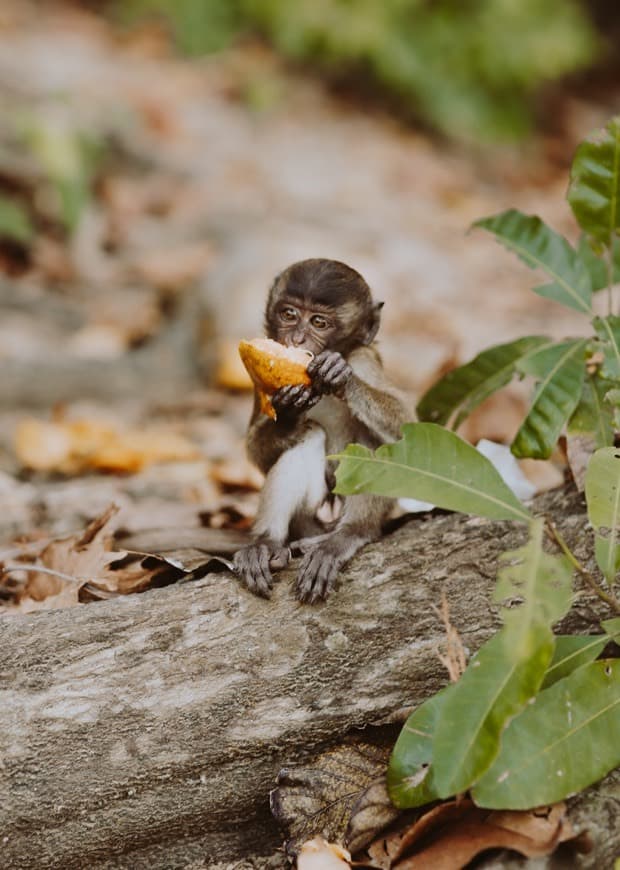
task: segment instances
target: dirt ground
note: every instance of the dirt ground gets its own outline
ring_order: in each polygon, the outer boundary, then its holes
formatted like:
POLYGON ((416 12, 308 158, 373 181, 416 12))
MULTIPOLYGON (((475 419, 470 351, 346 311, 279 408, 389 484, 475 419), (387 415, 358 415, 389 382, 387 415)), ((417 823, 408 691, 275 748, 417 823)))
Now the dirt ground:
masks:
MULTIPOLYGON (((36 543, 77 530, 113 502, 122 508, 115 525, 134 531, 161 526, 247 528, 254 510, 260 478, 244 460, 243 435, 251 400, 236 357, 237 339, 260 334, 264 294, 275 274, 294 260, 313 255, 341 259, 360 270, 385 305, 380 347, 390 374, 416 398, 441 372, 491 344, 525 334, 578 335, 588 327, 577 315, 529 292, 537 277, 480 230, 467 232, 474 220, 512 206, 543 216, 557 229, 573 236, 576 230, 564 197, 573 145, 606 117, 608 107, 565 97, 564 141, 544 139, 490 153, 463 151, 410 128, 372 108, 330 95, 322 84, 287 69, 264 48, 252 44, 195 62, 175 58, 161 33, 149 28, 130 35, 113 30, 101 17, 62 3, 38 4, 7 0, 0 13, 1 189, 17 190, 42 216, 27 254, 3 250, 0 265, 0 487, 4 507, 0 520, 0 539, 10 550, 16 540, 36 543), (49 218, 36 165, 15 143, 15 130, 29 124, 41 130, 96 137, 106 153, 75 233, 67 238, 49 218), (101 438, 117 452, 101 456, 101 438), (36 428, 52 419, 58 428, 36 428)), ((492 401, 465 429, 466 437, 507 440, 516 432, 525 390, 519 386, 492 401)), ((5 608, 38 606, 14 579, 5 608)))

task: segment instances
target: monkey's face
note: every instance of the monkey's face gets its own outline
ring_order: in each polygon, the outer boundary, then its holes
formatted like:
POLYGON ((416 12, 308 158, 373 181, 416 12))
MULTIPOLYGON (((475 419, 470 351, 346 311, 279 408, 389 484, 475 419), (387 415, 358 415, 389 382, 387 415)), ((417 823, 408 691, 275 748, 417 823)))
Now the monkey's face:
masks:
POLYGON ((322 308, 307 307, 298 300, 281 296, 278 302, 271 325, 274 339, 285 345, 298 347, 309 351, 316 355, 326 348, 332 348, 339 329, 339 323, 332 313, 322 308))

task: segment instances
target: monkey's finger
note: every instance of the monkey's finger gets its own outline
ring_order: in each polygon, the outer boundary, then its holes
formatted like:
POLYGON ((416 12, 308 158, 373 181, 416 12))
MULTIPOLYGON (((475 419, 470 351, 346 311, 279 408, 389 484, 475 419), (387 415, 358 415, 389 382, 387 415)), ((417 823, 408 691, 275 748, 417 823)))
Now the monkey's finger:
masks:
POLYGON ((272 398, 272 403, 281 407, 287 407, 294 403, 301 389, 306 389, 301 385, 288 385, 278 389, 274 394, 272 398))
POLYGON ((333 360, 326 360, 319 370, 320 377, 331 382, 342 376, 347 372, 350 371, 350 366, 344 358, 340 357, 333 360))
POLYGON ((296 594, 299 600, 303 602, 312 603, 317 600, 314 590, 316 581, 324 554, 318 549, 314 549, 306 554, 303 559, 297 578, 296 585, 296 594))
POLYGON ((326 600, 335 587, 339 569, 339 564, 331 558, 327 557, 323 559, 319 569, 315 581, 309 603, 313 604, 320 600, 326 600))
POLYGON ((263 544, 259 544, 250 547, 243 551, 244 563, 242 566, 242 576, 247 586, 253 593, 269 599, 273 580, 269 568, 269 548, 263 544))
POLYGON ((307 367, 307 371, 311 376, 316 373, 325 361, 328 358, 332 356, 332 352, 327 350, 319 353, 310 361, 307 367))

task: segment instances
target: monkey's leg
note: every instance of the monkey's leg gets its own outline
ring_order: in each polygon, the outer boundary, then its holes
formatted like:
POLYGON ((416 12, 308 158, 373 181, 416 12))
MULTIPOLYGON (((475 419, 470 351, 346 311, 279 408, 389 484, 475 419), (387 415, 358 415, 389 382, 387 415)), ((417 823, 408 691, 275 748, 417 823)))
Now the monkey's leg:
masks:
POLYGON ((326 495, 325 478, 325 432, 319 425, 313 424, 306 431, 295 446, 288 449, 269 470, 261 494, 258 512, 254 527, 257 538, 256 542, 237 552, 234 557, 235 570, 253 593, 269 598, 273 584, 272 569, 284 568, 291 554, 286 544, 292 519, 300 513, 314 514, 326 495))
POLYGON ((296 579, 296 594, 300 601, 311 603, 326 599, 334 587, 340 570, 362 546, 380 537, 383 523, 393 505, 393 500, 379 496, 367 495, 357 495, 346 499, 343 516, 337 528, 326 538, 309 549, 304 556, 296 579))

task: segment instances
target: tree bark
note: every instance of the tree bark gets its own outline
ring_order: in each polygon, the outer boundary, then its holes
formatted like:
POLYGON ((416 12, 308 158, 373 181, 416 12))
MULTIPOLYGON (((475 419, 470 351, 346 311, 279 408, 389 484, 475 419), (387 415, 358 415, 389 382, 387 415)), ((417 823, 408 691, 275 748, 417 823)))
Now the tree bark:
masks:
MULTIPOLYGON (((269 814, 268 795, 280 767, 301 762, 322 747, 338 744, 352 730, 388 722, 398 710, 418 704, 445 683, 446 676, 435 652, 445 633, 433 608, 445 590, 454 622, 468 650, 476 650, 498 624, 491 600, 499 553, 523 544, 527 535, 524 526, 449 515, 425 515, 411 521, 376 544, 365 548, 343 573, 339 589, 326 604, 314 607, 298 604, 291 592, 292 571, 283 572, 270 601, 254 598, 228 574, 211 574, 198 581, 72 609, 3 618, 0 675, 0 866, 8 868, 200 868, 251 856, 275 856, 255 866, 281 866, 277 851, 282 838, 269 814)), ((538 501, 537 510, 551 512, 579 556, 587 561, 592 545, 580 496, 557 492, 538 501)), ((599 832, 596 851, 578 866, 611 866, 605 859, 620 851, 617 798, 603 786, 596 793, 599 832)), ((603 611, 593 597, 583 596, 560 628, 564 631, 592 630, 603 611)))

